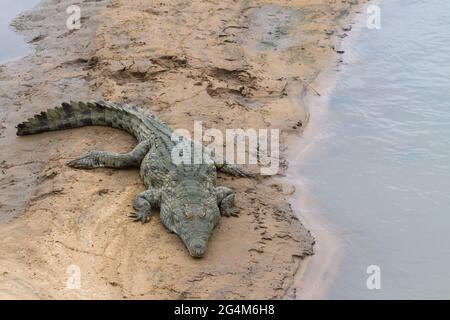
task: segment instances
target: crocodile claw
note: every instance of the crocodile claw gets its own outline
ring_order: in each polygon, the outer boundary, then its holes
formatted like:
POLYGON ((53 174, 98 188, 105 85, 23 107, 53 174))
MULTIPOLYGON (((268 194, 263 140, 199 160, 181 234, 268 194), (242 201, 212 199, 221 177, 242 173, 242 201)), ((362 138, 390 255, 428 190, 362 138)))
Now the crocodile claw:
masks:
POLYGON ((134 222, 142 222, 143 224, 148 222, 150 219, 150 215, 146 213, 138 212, 133 212, 128 216, 133 219, 134 222))
POLYGON ((239 216, 239 209, 238 209, 234 207, 232 208, 223 209, 221 213, 223 214, 221 215, 228 217, 232 216, 237 217, 239 216))

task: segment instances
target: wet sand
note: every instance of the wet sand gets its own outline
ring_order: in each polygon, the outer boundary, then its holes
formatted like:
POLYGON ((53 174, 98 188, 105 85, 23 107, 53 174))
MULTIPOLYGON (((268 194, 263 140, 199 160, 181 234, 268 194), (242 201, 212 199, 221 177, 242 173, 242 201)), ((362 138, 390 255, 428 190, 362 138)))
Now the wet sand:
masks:
POLYGON ((312 254, 314 239, 295 214, 288 202, 295 189, 284 177, 288 163, 286 153, 290 144, 299 138, 308 118, 302 99, 308 92, 316 92, 311 84, 325 67, 339 59, 334 46, 345 32, 340 28, 356 1, 237 1, 232 3, 168 1, 157 4, 146 1, 98 1, 82 3, 82 28, 71 32, 65 27, 67 2, 47 0, 36 9, 17 18, 13 24, 34 47, 35 53, 0 68, 0 147, 2 151, 0 185, 0 298, 42 299, 111 298, 149 299, 246 298, 284 298, 304 257, 312 254), (237 190, 237 205, 241 210, 239 218, 222 218, 212 237, 206 257, 198 261, 190 257, 178 237, 168 232, 155 215, 147 225, 131 223, 127 217, 133 197, 144 188, 136 170, 110 170, 78 171, 65 166, 66 162, 92 149, 122 152, 130 150, 135 142, 131 136, 117 130, 95 127, 16 138, 14 126, 29 116, 68 100, 92 100, 97 99, 131 103, 156 114, 173 128, 192 128, 194 120, 201 120, 207 128, 279 128, 282 133, 283 167, 279 176, 267 178, 241 179, 220 175, 218 183, 237 190), (73 264, 81 270, 81 289, 67 289, 68 271, 73 264))
POLYGON ((306 257, 295 276, 292 286, 289 290, 287 296, 297 299, 323 299, 327 292, 338 270, 343 253, 342 236, 336 231, 334 226, 327 221, 320 210, 321 206, 313 201, 317 198, 307 189, 302 173, 302 164, 304 157, 310 153, 314 147, 320 144, 321 128, 327 117, 330 94, 337 79, 336 73, 331 72, 332 64, 329 70, 323 71, 313 84, 321 95, 309 93, 305 95, 304 101, 311 115, 310 119, 302 134, 301 140, 296 143, 292 143, 287 156, 290 161, 286 176, 286 180, 294 186, 297 191, 295 195, 289 199, 293 209, 310 232, 315 236, 314 256, 306 257), (312 212, 310 208, 316 208, 312 212))
POLYGON ((339 81, 341 67, 352 62, 352 51, 353 43, 365 26, 365 22, 367 18, 365 14, 367 7, 375 2, 361 2, 358 6, 353 8, 342 25, 352 26, 351 31, 346 33, 350 36, 336 40, 335 47, 346 53, 337 62, 329 64, 311 84, 320 94, 313 92, 307 92, 302 99, 304 105, 311 116, 299 142, 289 142, 290 147, 286 157, 290 160, 286 179, 298 190, 294 197, 290 197, 290 203, 300 219, 315 237, 314 255, 306 257, 295 276, 293 284, 287 294, 298 299, 325 299, 332 283, 340 268, 344 252, 344 236, 337 226, 328 221, 322 204, 316 202, 319 196, 313 194, 305 184, 305 179, 302 175, 302 169, 303 160, 321 144, 322 139, 326 138, 322 129, 329 117, 330 100, 334 89, 339 81))

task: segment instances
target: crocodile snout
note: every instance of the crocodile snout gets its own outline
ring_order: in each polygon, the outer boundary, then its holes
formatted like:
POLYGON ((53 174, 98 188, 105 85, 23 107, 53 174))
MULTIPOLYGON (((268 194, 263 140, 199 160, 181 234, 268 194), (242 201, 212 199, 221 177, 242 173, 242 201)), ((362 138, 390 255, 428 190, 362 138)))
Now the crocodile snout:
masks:
POLYGON ((188 247, 188 248, 190 255, 196 258, 200 258, 201 257, 205 254, 206 250, 207 244, 205 241, 197 240, 196 241, 192 241, 188 247))

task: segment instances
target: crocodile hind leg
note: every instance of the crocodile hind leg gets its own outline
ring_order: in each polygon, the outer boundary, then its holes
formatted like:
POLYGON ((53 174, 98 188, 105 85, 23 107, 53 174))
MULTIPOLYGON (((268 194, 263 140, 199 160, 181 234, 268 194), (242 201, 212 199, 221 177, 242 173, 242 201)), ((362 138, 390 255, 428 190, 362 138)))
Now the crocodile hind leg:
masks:
POLYGON ((233 176, 244 177, 250 178, 256 176, 252 173, 250 173, 246 171, 240 167, 232 164, 225 163, 221 164, 216 164, 217 171, 218 170, 222 172, 233 176))
POLYGON ((120 154, 112 152, 100 151, 94 150, 90 152, 86 155, 72 161, 68 163, 68 165, 75 168, 84 169, 90 169, 103 167, 112 168, 126 168, 139 167, 142 160, 145 156, 149 150, 150 146, 150 142, 146 140, 138 144, 133 150, 129 152, 124 154, 120 154))
POLYGON ((159 189, 150 189, 137 195, 133 203, 133 207, 135 211, 130 214, 130 217, 134 219, 134 221, 138 222, 140 221, 144 223, 148 222, 150 217, 152 208, 159 207, 160 202, 160 198, 161 194, 159 189))
POLYGON ((234 205, 235 196, 235 192, 231 189, 227 187, 216 187, 216 194, 217 202, 218 204, 222 215, 227 216, 237 216, 238 214, 238 210, 234 205))

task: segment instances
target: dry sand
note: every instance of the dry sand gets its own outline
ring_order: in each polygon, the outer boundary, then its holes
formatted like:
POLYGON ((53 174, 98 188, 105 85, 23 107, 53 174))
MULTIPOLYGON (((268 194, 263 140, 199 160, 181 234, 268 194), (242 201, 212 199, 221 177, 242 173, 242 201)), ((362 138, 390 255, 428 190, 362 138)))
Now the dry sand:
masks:
POLYGON ((218 183, 237 190, 237 205, 241 210, 239 218, 222 218, 210 242, 207 254, 203 259, 192 259, 177 236, 165 230, 156 215, 145 225, 130 222, 128 216, 134 196, 144 188, 136 170, 110 170, 78 171, 65 166, 66 162, 92 149, 126 152, 136 143, 133 138, 118 130, 96 127, 56 132, 21 138, 16 138, 14 126, 29 116, 68 100, 90 100, 101 99, 132 103, 156 114, 173 128, 192 128, 194 120, 202 120, 207 128, 281 128, 284 155, 289 142, 299 136, 308 118, 301 97, 315 90, 310 84, 326 66, 340 58, 334 49, 337 40, 344 35, 341 25, 357 1, 310 0, 286 1, 155 1, 141 0, 81 1, 82 28, 71 32, 66 27, 66 9, 73 1, 45 0, 38 8, 15 19, 14 25, 35 48, 35 52, 28 57, 0 68, 0 151, 0 298, 120 299, 271 298, 284 297, 303 258, 312 253, 314 239, 294 214, 287 201, 295 190, 282 177, 287 165, 285 158, 280 176, 267 178, 241 179, 220 175, 218 183), (79 266, 81 273, 81 288, 69 290, 66 285, 71 265, 79 266))

